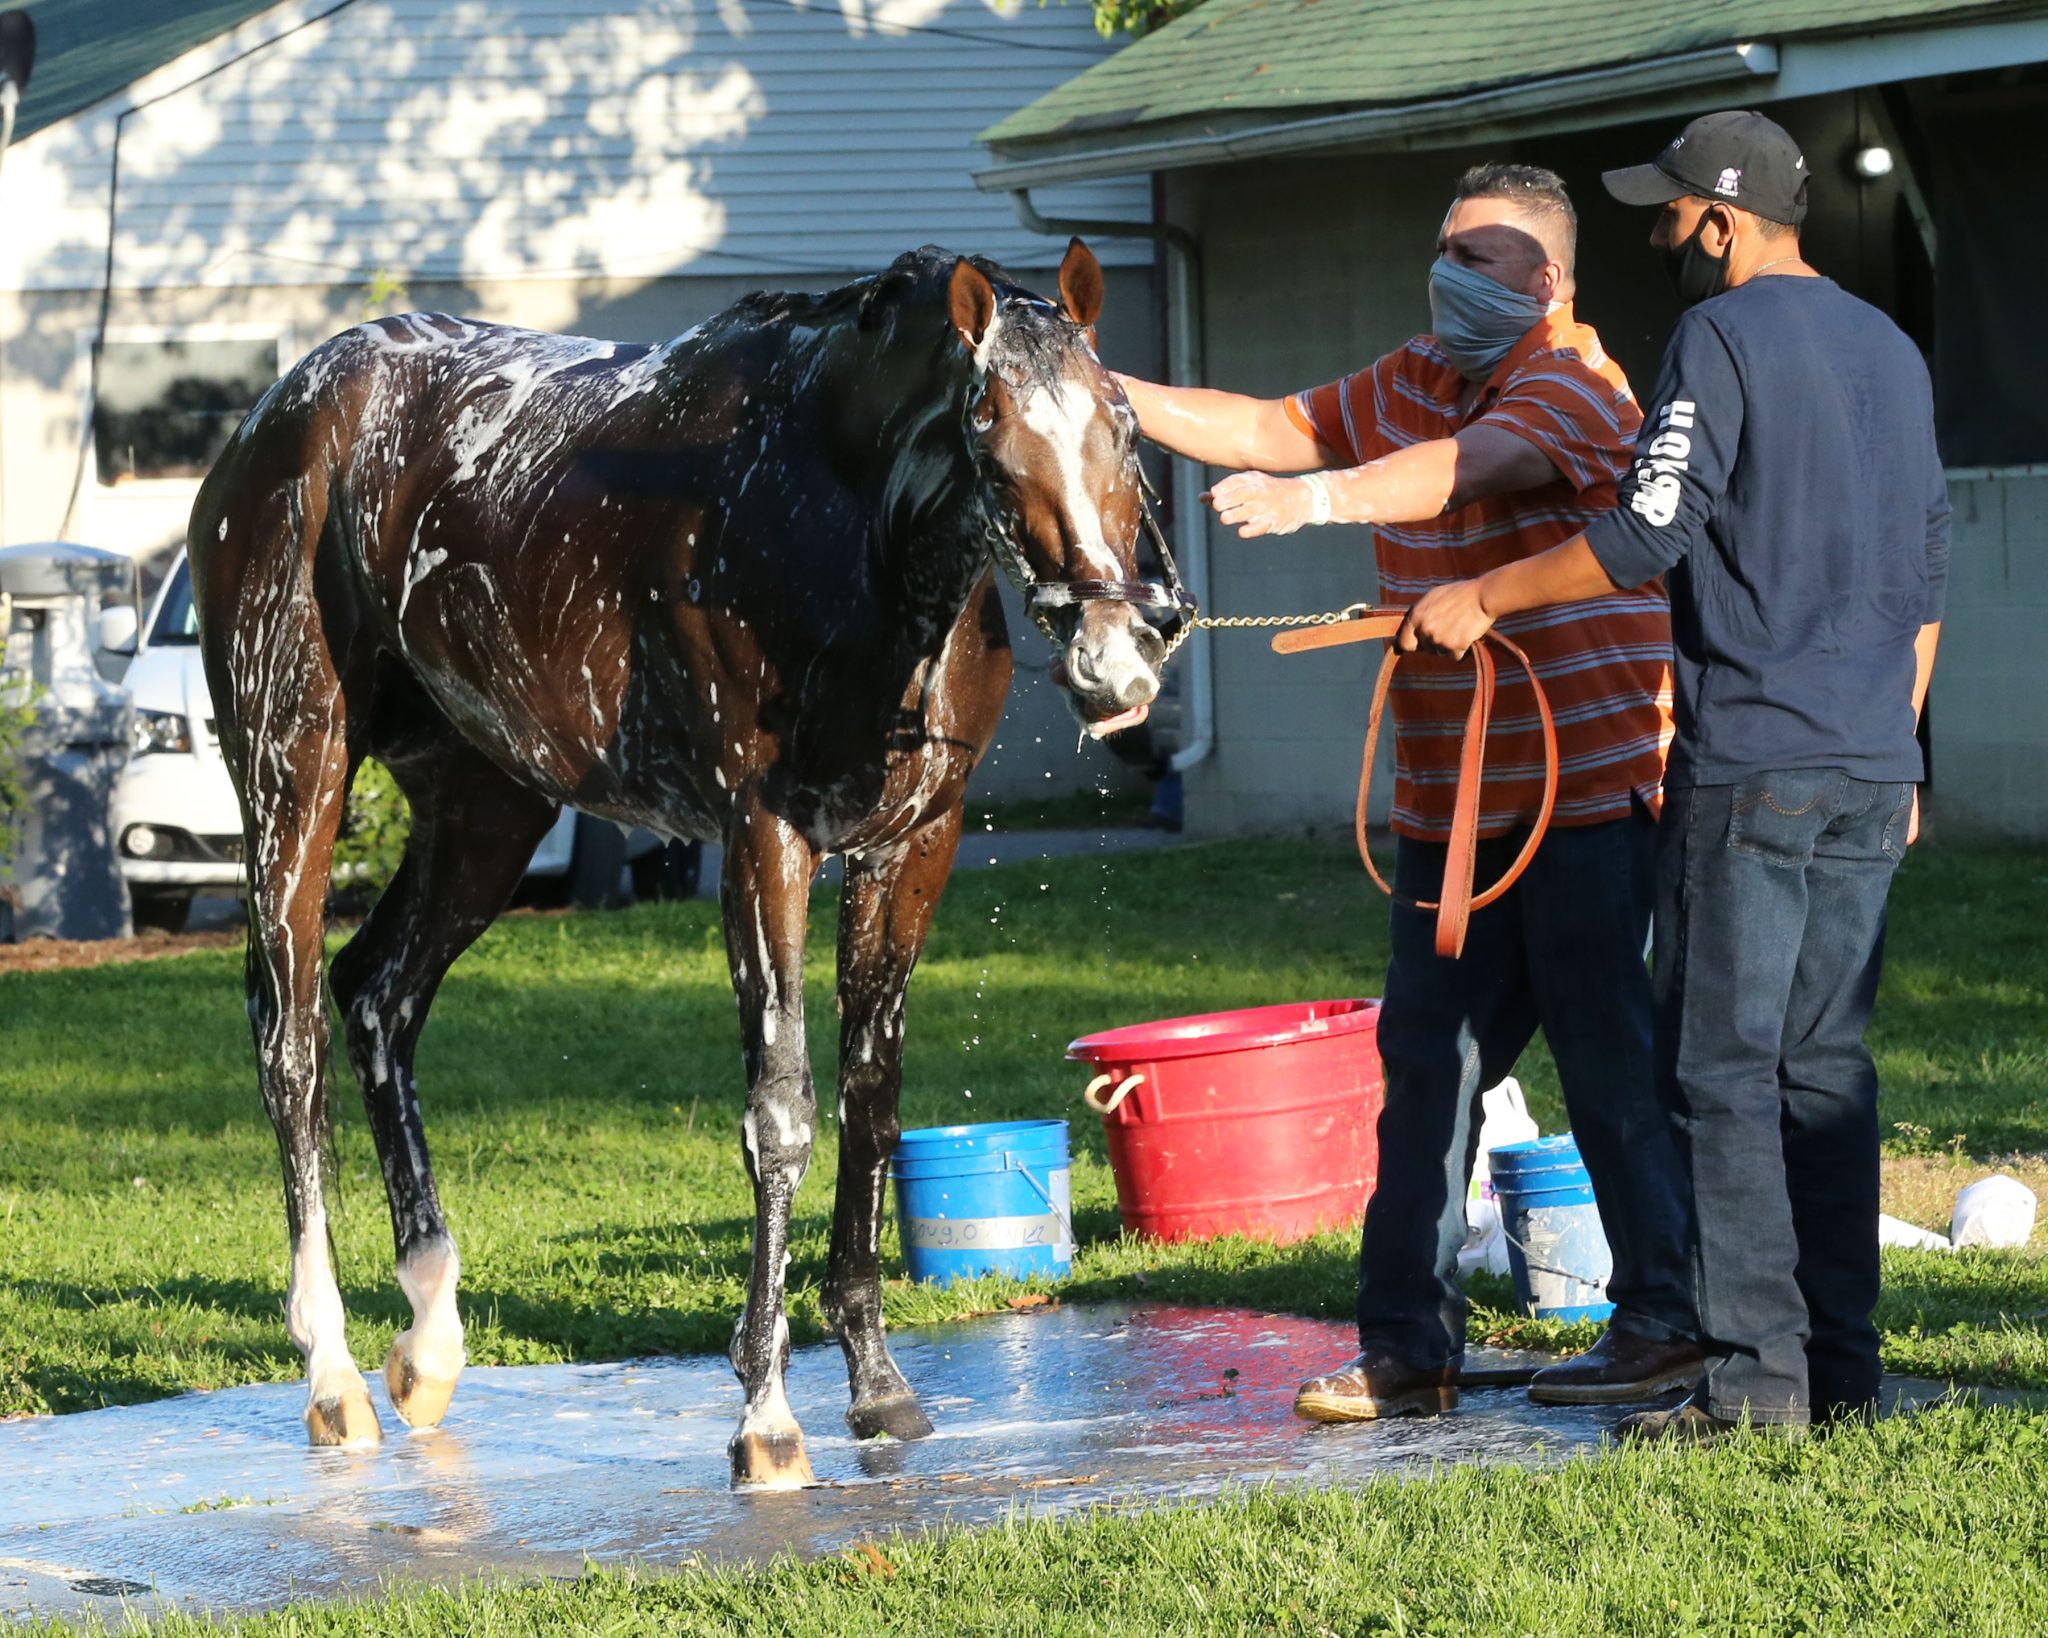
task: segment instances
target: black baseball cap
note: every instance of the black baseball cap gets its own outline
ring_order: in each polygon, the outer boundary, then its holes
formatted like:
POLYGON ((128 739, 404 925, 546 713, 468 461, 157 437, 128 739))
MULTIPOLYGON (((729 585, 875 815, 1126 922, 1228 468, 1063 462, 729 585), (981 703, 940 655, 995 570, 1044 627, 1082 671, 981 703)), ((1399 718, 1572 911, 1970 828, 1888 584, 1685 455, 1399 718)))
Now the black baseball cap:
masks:
POLYGON ((1758 216, 1796 226, 1806 214, 1808 169, 1794 139, 1774 122, 1756 111, 1723 111, 1695 118, 1651 163, 1604 172, 1601 179, 1610 195, 1626 205, 1661 205, 1686 195, 1724 201, 1758 216))

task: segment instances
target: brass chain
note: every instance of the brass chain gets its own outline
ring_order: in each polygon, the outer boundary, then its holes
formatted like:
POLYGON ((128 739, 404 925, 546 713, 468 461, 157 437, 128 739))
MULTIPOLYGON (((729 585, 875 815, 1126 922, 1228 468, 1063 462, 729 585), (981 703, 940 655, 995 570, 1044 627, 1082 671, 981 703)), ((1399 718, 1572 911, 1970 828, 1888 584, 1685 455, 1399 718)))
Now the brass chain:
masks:
POLYGON ((1339 610, 1307 614, 1240 616, 1193 616, 1182 622, 1166 650, 1162 665, 1196 629, 1266 629, 1332 625, 1363 617, 1372 610, 1373 605, 1361 601, 1339 610))

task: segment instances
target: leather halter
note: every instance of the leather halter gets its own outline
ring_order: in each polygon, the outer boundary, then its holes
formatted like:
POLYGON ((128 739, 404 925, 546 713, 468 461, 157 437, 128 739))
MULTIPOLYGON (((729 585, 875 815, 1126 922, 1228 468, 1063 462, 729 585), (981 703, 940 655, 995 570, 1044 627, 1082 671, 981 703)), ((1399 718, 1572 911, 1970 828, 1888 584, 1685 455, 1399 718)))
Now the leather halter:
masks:
POLYGON ((1171 609, 1190 616, 1198 612, 1198 603, 1181 581, 1173 555, 1152 508, 1147 479, 1140 494, 1142 522, 1153 543, 1163 570, 1164 580, 1128 580, 1084 579, 1051 582, 1033 581, 1026 594, 1027 604, 1035 608, 1054 609, 1101 601, 1123 602, 1144 607, 1171 609))
POLYGON ((1091 578, 1051 582, 1037 578, 1010 528, 997 522, 984 502, 990 555, 1022 596, 1027 613, 1057 651, 1066 643, 1053 627, 1048 612, 1098 602, 1119 602, 1146 608, 1170 609, 1184 616, 1160 660, 1161 667, 1192 630, 1199 604, 1182 583, 1172 553, 1150 503, 1151 485, 1133 456, 1140 480, 1141 518, 1161 562, 1163 580, 1112 580, 1091 578))
MULTIPOLYGON (((1193 630, 1199 606, 1181 581, 1173 555, 1151 505, 1157 494, 1134 451, 1126 457, 1137 478, 1142 523, 1153 544, 1163 570, 1163 580, 1117 580, 1093 578, 1061 581, 1042 581, 1032 570, 1005 509, 990 503, 987 465, 979 443, 970 432, 978 479, 978 499, 990 556, 1020 594, 1027 613, 1057 652, 1066 645, 1049 618, 1049 611, 1076 607, 1095 602, 1119 602, 1143 608, 1171 609, 1183 616, 1161 659, 1161 667, 1193 630)), ((1061 310, 1041 297, 1022 297, 1014 304, 1057 314, 1061 310)))
POLYGON ((1471 912, 1498 901, 1521 876, 1541 843, 1553 813, 1559 774, 1557 741, 1550 705, 1526 653, 1504 635, 1492 630, 1468 652, 1476 672, 1462 745, 1441 899, 1425 902, 1397 894, 1381 875, 1371 855, 1367 835, 1367 797, 1377 742, 1394 672, 1405 656, 1392 643, 1405 618, 1406 610, 1365 608, 1351 619, 1276 635, 1271 642, 1276 653, 1289 654, 1368 640, 1384 640, 1387 645, 1373 689, 1363 754, 1355 819, 1355 837, 1360 855, 1374 882, 1395 902, 1420 910, 1437 910, 1435 950, 1440 957, 1455 958, 1461 954, 1471 912), (1519 855, 1496 883, 1476 895, 1473 890, 1485 740, 1495 693, 1495 663, 1488 644, 1510 656, 1528 676, 1543 736, 1545 781, 1542 799, 1519 855))

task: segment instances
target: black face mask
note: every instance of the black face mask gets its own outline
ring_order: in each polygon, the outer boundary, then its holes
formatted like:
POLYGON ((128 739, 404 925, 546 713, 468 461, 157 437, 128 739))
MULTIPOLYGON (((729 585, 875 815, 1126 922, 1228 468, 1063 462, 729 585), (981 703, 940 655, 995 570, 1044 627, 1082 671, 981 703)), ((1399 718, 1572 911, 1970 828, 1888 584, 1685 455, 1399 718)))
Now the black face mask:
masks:
POLYGON ((1706 252, 1700 242, 1702 232, 1711 215, 1704 212, 1691 235, 1683 242, 1662 252, 1662 259, 1675 292, 1683 305, 1689 308, 1726 291, 1731 246, 1718 258, 1706 252))

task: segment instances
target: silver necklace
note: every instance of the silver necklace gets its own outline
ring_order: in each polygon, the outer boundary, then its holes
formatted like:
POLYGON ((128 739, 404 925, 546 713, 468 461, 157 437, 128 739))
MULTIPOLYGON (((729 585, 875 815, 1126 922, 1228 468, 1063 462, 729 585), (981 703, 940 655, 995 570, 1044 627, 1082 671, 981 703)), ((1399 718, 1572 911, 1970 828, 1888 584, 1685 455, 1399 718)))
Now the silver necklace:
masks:
POLYGON ((1776 266, 1791 263, 1796 263, 1804 260, 1800 255, 1794 254, 1771 261, 1754 270, 1750 275, 1752 279, 1760 276, 1776 266))

